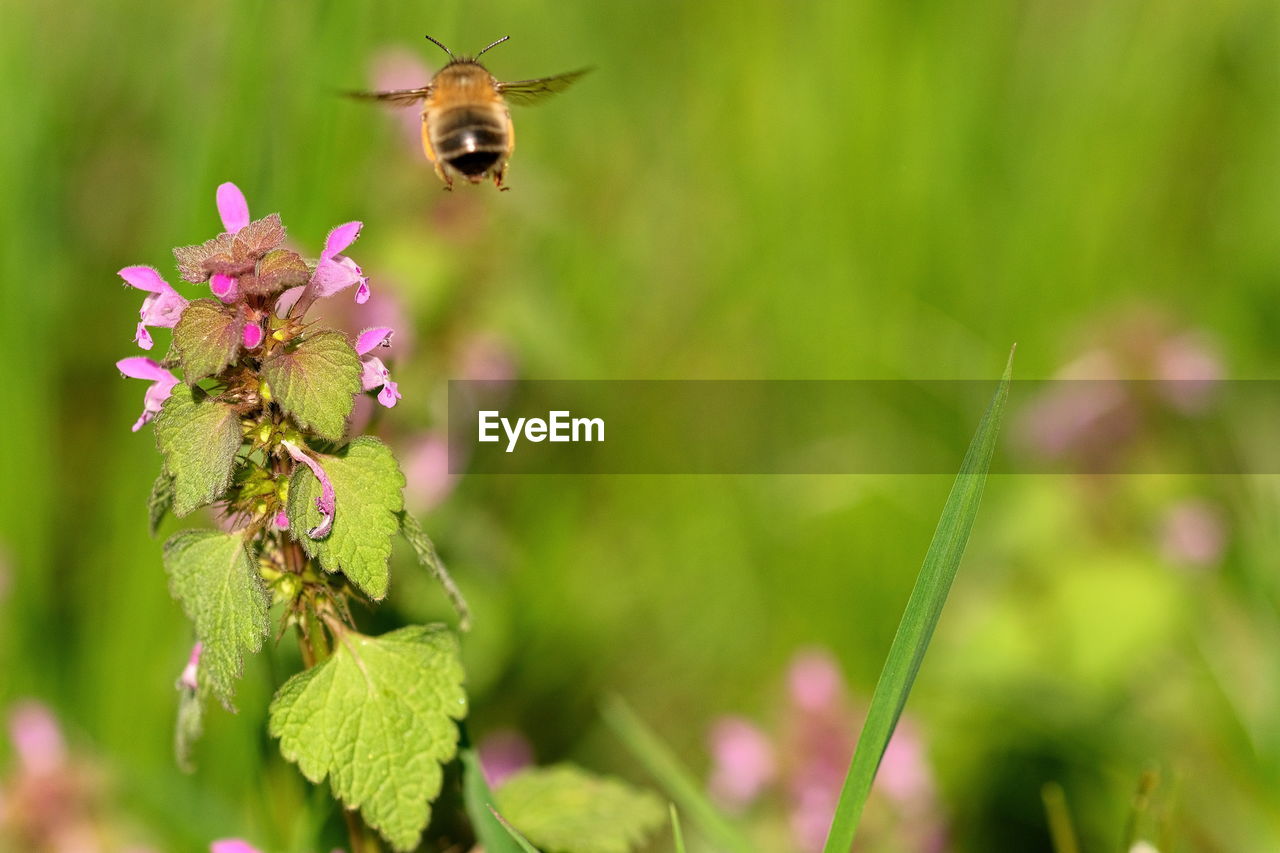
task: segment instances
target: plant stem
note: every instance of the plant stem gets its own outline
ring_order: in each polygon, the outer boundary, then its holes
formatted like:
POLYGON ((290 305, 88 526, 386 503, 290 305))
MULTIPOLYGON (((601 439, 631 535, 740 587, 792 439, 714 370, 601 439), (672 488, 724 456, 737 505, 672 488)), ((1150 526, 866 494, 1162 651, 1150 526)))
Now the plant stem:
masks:
POLYGON ((380 845, 375 838, 370 838, 363 821, 358 812, 344 808, 343 813, 348 831, 351 853, 380 853, 380 845))

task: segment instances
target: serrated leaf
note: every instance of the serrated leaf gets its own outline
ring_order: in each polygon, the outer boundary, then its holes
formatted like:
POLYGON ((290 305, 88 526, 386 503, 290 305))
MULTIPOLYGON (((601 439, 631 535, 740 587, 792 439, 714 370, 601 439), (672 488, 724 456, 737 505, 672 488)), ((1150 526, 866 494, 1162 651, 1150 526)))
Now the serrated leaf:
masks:
POLYGON ((190 774, 195 768, 193 757, 194 746, 203 734, 204 701, 197 691, 181 689, 175 729, 174 744, 175 758, 180 770, 190 774))
POLYGON ((231 275, 239 275, 252 269, 252 261, 236 261, 233 252, 233 235, 224 233, 201 244, 174 248, 173 252, 180 275, 186 281, 193 283, 201 283, 208 280, 215 271, 231 275))
POLYGON ((354 404, 354 396, 361 391, 361 362, 344 335, 331 330, 309 336, 291 349, 274 354, 262 363, 262 376, 267 382, 274 400, 303 428, 312 430, 322 437, 334 441, 341 440, 345 427, 345 422, 354 404))
POLYGON ((652 793, 635 788, 617 779, 595 775, 571 764, 560 764, 547 767, 526 769, 512 776, 496 792, 499 812, 532 842, 547 853, 626 853, 641 844, 667 818, 662 802, 652 793))
POLYGON ((471 624, 471 614, 467 602, 441 560, 431 539, 425 532, 416 518, 405 509, 398 513, 401 534, 411 546, 421 566, 429 571, 436 580, 440 583, 459 618, 459 629, 464 632, 469 631, 471 624))
POLYGON ((398 851, 414 850, 430 817, 430 803, 441 792, 442 765, 457 753, 458 730, 455 721, 465 716, 467 706, 456 638, 442 626, 409 626, 375 638, 348 631, 339 637, 330 660, 294 676, 279 689, 269 708, 269 732, 280 740, 280 750, 314 784, 329 778, 334 795, 349 808, 359 809, 366 823, 380 832, 398 851))
POLYGON ((174 328, 172 346, 179 359, 187 385, 192 386, 201 379, 217 374, 236 360, 241 348, 243 324, 237 311, 222 304, 219 300, 206 298, 193 301, 188 304, 174 328))
POLYGON ((173 507, 175 495, 174 477, 166 470, 162 469, 153 484, 148 500, 149 533, 154 537, 164 517, 173 507))
POLYGON ((197 638, 203 645, 197 675, 200 690, 210 692, 229 709, 233 709, 231 701, 235 682, 241 674, 244 655, 258 651, 269 628, 268 597, 243 538, 240 534, 206 530, 186 530, 175 534, 164 545, 164 564, 170 580, 170 590, 194 624, 197 638))
POLYGON ((234 255, 238 258, 251 258, 255 260, 281 245, 285 240, 286 232, 278 213, 273 213, 261 219, 250 222, 234 234, 232 243, 234 255))
POLYGON ((254 275, 241 277, 239 281, 241 291, 261 296, 274 295, 288 288, 306 284, 310 277, 311 271, 299 253, 284 249, 277 249, 267 253, 258 264, 254 275))
POLYGON ((157 446, 164 459, 165 470, 173 476, 173 511, 180 517, 219 498, 229 487, 237 453, 242 443, 242 433, 238 417, 232 408, 209 398, 202 390, 179 384, 162 406, 154 421, 157 446))
POLYGON ((299 464, 290 482, 287 512, 292 533, 309 555, 317 559, 324 570, 331 573, 340 571, 354 584, 373 599, 385 597, 389 581, 388 562, 391 554, 392 538, 399 526, 405 480, 390 449, 373 437, 361 437, 332 455, 313 453, 332 483, 335 495, 335 511, 332 529, 325 538, 313 540, 306 533, 322 519, 315 501, 321 493, 321 484, 308 467, 299 464))

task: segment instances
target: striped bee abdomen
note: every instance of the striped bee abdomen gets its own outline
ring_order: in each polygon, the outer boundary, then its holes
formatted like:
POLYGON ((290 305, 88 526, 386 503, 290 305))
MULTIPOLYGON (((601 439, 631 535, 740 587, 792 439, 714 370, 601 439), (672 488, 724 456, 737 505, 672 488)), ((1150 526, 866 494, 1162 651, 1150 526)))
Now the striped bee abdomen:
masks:
POLYGON ((469 177, 484 175, 508 152, 508 133, 501 115, 496 115, 494 110, 461 106, 446 111, 438 117, 432 129, 432 142, 438 157, 463 174, 469 177))

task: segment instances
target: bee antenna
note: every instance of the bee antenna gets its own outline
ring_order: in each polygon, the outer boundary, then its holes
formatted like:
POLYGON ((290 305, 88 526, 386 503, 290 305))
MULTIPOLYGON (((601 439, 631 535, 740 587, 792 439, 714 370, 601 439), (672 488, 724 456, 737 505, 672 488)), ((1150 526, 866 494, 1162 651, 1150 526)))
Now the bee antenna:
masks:
POLYGON ((508 40, 511 36, 507 35, 493 42, 481 50, 476 56, 477 59, 490 49, 508 40))
POLYGON ((441 42, 429 35, 424 36, 430 41, 442 49, 448 56, 449 54, 451 60, 456 61, 456 58, 448 48, 441 42))

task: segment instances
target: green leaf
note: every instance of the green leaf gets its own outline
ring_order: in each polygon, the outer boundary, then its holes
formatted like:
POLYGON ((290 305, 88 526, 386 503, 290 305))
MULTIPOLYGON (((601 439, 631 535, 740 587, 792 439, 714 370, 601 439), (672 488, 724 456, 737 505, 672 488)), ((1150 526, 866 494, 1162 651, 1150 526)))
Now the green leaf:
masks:
POLYGON ((207 298, 193 301, 185 308, 173 331, 172 345, 179 359, 187 386, 194 386, 200 379, 217 374, 235 361, 240 351, 242 339, 242 325, 239 312, 222 304, 219 300, 207 298))
POLYGON ((1012 364, 1012 352, 999 385, 979 424, 948 497, 884 665, 850 766, 824 850, 828 853, 844 853, 852 846, 860 817, 881 760, 898 721, 938 621, 963 554, 978 511, 1010 383, 1012 364))
POLYGON ((559 764, 548 767, 521 770, 498 789, 497 794, 499 811, 533 843, 549 853, 626 853, 639 845, 664 821, 665 813, 660 800, 650 792, 637 789, 616 779, 595 775, 571 764, 559 764))
POLYGON ((166 470, 162 469, 154 482, 148 501, 149 531, 154 538, 164 517, 173 507, 175 496, 175 488, 174 477, 166 470))
POLYGON ((359 809, 366 823, 379 831, 398 851, 413 850, 430 817, 430 802, 438 795, 442 782, 441 764, 451 759, 457 751, 458 730, 455 721, 465 716, 467 706, 456 638, 445 628, 438 626, 411 626, 374 638, 347 631, 338 637, 332 658, 291 678, 277 693, 269 709, 271 735, 280 739, 281 753, 317 785, 327 776, 334 793, 348 808, 359 809))
POLYGON ((522 839, 514 837, 494 809, 495 798, 487 783, 477 755, 473 747, 461 750, 461 759, 463 767, 463 786, 464 804, 479 846, 487 853, 518 853, 525 848, 519 843, 522 839))
POLYGON ((619 738, 667 792, 685 811, 700 830, 716 847, 736 853, 748 853, 754 849, 731 823, 717 810, 704 793, 703 787, 681 763, 669 746, 662 741, 620 697, 612 697, 602 705, 602 717, 619 738))
POLYGON ((165 470, 173 477, 173 510, 180 517, 219 498, 229 487, 237 453, 242 443, 242 432, 238 417, 232 408, 209 398, 203 390, 179 384, 165 401, 154 422, 157 446, 164 459, 165 470))
POLYGON ((313 431, 322 437, 334 441, 342 439, 346 419, 354 406, 354 395, 360 392, 362 367, 359 358, 343 334, 332 331, 325 331, 310 336, 291 348, 275 353, 263 362, 262 373, 274 400, 302 427, 313 431))
POLYGON ((439 556, 431 539, 425 532, 416 518, 407 511, 402 511, 398 514, 401 534, 411 546, 421 566, 429 571, 442 586, 459 619, 459 629, 464 632, 469 631, 471 626, 471 613, 465 598, 451 577, 439 556))
POLYGON ((298 465, 290 482, 287 512, 293 534, 309 555, 318 559, 322 568, 331 573, 340 571, 355 585, 375 600, 385 597, 389 581, 388 563, 392 547, 392 537, 399 527, 405 481, 389 448, 373 437, 360 437, 334 455, 313 453, 331 481, 335 492, 335 511, 332 529, 325 538, 312 540, 306 533, 322 519, 315 502, 322 490, 321 484, 307 466, 298 465))
POLYGON ((197 691, 183 688, 180 693, 179 704, 175 729, 174 751, 178 766, 186 774, 194 771, 193 751, 195 743, 199 740, 203 732, 204 701, 197 691))
POLYGON ((258 263, 255 274, 242 276, 239 280, 239 285, 242 291, 259 296, 270 296, 275 295, 288 288, 306 284, 311 275, 311 270, 298 253, 284 249, 277 249, 267 253, 258 263))
POLYGON ((231 711, 234 683, 242 672, 244 654, 258 652, 269 629, 268 597, 242 535, 208 530, 185 530, 175 534, 165 543, 163 557, 171 591, 195 626, 196 636, 203 646, 197 673, 197 684, 214 695, 231 711))

